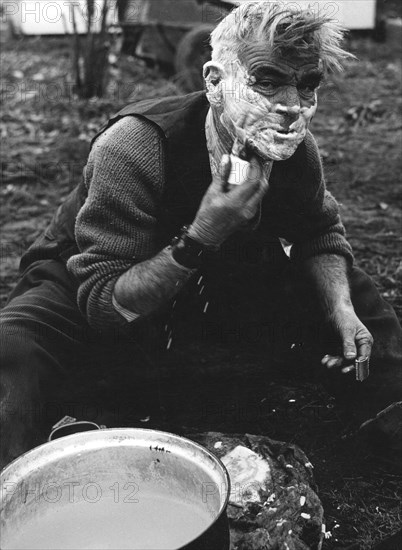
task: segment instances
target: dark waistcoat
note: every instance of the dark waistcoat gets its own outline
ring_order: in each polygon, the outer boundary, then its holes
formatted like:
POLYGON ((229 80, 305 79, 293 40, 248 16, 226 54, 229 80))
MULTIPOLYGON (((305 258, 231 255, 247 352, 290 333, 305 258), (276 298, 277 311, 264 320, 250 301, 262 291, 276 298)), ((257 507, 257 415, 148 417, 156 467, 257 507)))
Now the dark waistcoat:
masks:
MULTIPOLYGON (((165 144, 167 158, 166 167, 166 179, 162 204, 159 215, 159 226, 161 235, 173 237, 184 223, 189 223, 193 220, 202 197, 211 181, 211 174, 205 136, 205 120, 209 105, 204 92, 197 92, 186 96, 147 100, 128 105, 109 120, 95 137, 92 143, 109 127, 125 116, 140 116, 152 122, 160 132, 165 144)), ((57 259, 67 261, 70 256, 78 253, 74 230, 76 217, 87 196, 87 190, 82 180, 61 205, 46 230, 30 247, 21 259, 21 270, 25 268, 36 260, 57 259)))
MULTIPOLYGON (((165 143, 166 160, 166 175, 163 196, 158 216, 158 225, 161 248, 170 242, 184 224, 192 223, 202 198, 211 181, 211 174, 205 134, 205 121, 209 106, 205 92, 196 92, 185 96, 174 96, 161 99, 151 99, 128 105, 108 121, 95 137, 92 143, 109 127, 125 116, 137 116, 147 119, 155 125, 165 143)), ((21 259, 21 270, 38 260, 57 259, 65 262, 73 255, 79 253, 75 238, 75 222, 77 215, 87 196, 87 188, 82 180, 58 209, 48 228, 31 246, 21 259)), ((263 239, 273 240, 266 235, 263 239)), ((278 163, 274 163, 274 168, 278 168, 278 163)), ((271 178, 277 170, 273 169, 271 178)))

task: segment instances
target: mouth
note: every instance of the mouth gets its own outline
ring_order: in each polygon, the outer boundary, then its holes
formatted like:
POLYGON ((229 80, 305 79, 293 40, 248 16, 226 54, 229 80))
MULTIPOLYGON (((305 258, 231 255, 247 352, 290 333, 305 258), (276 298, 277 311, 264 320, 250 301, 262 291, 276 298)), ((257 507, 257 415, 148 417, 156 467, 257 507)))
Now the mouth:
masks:
POLYGON ((297 136, 297 132, 292 126, 288 127, 290 128, 278 127, 273 130, 274 132, 275 137, 281 139, 289 140, 293 139, 297 136))

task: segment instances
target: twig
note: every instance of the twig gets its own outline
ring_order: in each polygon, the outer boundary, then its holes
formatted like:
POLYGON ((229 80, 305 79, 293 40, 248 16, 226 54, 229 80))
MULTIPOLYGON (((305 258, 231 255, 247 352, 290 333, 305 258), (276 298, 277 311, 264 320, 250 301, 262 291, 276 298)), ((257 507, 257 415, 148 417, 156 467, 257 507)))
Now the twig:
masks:
POLYGON ((80 92, 82 88, 82 82, 81 78, 79 62, 80 56, 80 38, 78 33, 75 15, 75 5, 73 2, 72 7, 72 21, 74 37, 73 46, 73 51, 74 69, 77 91, 80 92))

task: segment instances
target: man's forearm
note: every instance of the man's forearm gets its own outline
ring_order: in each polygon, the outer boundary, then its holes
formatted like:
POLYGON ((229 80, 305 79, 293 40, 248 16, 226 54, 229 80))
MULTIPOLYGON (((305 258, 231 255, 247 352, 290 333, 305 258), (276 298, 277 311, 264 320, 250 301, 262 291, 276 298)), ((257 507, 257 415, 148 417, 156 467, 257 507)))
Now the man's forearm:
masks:
POLYGON ((180 265, 173 259, 170 247, 164 249, 154 257, 150 259, 135 265, 122 275, 118 279, 114 289, 114 296, 119 305, 139 315, 146 315, 156 310, 168 302, 171 298, 175 296, 195 271, 180 265))
POLYGON ((348 277, 348 265, 346 260, 343 256, 328 254, 313 256, 304 262, 304 266, 307 277, 313 284, 317 292, 320 301, 325 314, 329 316, 340 307, 352 307, 348 277))

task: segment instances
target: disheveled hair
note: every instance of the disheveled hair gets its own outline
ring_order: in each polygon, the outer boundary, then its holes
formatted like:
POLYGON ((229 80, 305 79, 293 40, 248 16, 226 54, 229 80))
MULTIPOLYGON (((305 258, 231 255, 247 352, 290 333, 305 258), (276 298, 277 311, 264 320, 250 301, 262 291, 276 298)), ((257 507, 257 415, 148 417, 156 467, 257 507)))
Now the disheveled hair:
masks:
POLYGON ((241 56, 242 50, 254 42, 265 42, 270 49, 271 53, 285 55, 290 52, 296 52, 298 56, 302 57, 307 54, 316 54, 322 61, 324 70, 342 70, 343 60, 355 57, 342 49, 341 45, 345 30, 338 22, 307 7, 303 8, 294 3, 261 1, 244 3, 231 12, 214 30, 211 35, 212 59, 221 63, 226 66, 241 56))

